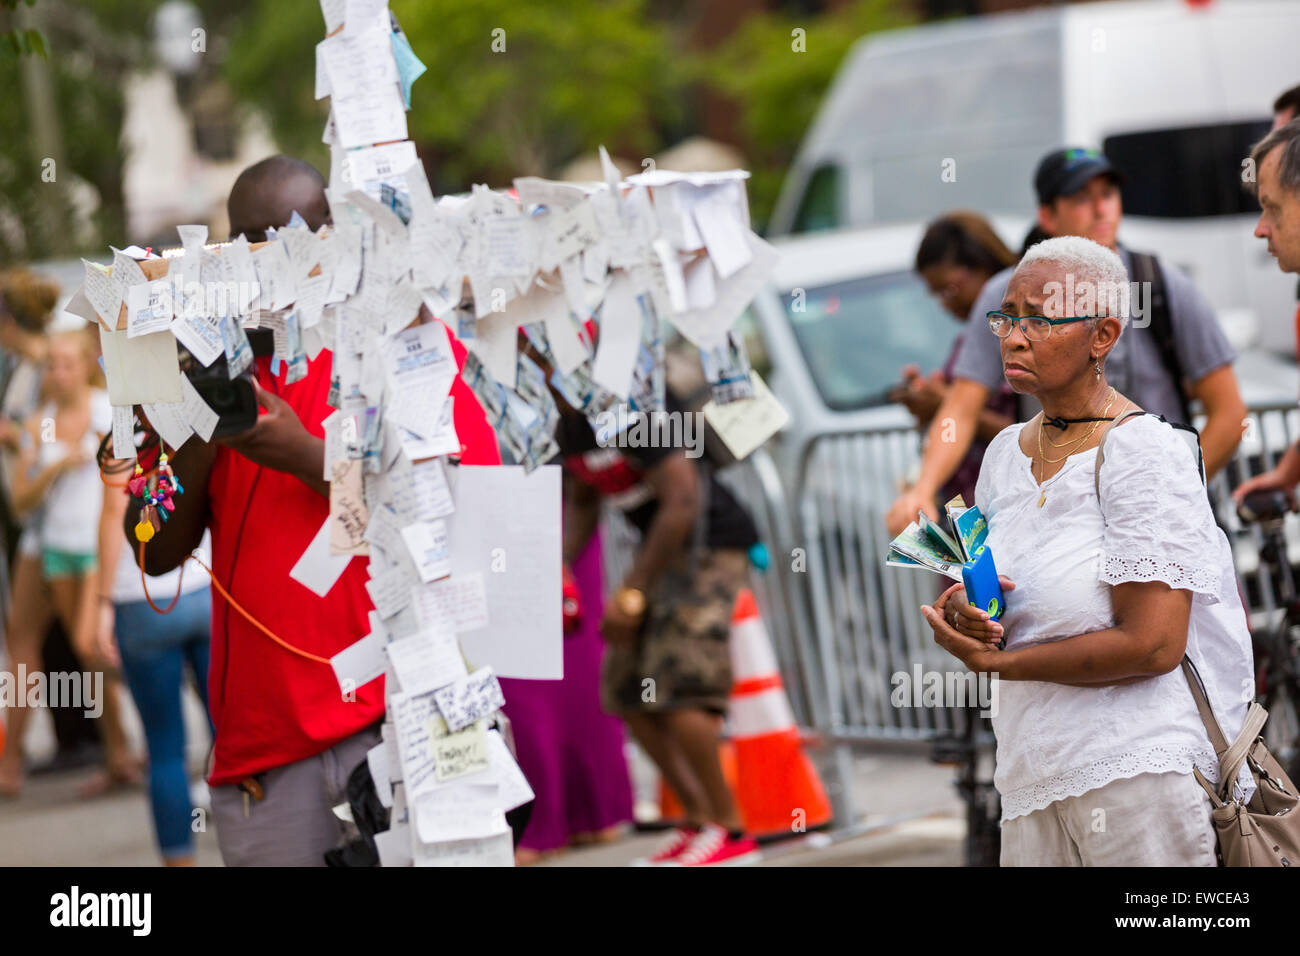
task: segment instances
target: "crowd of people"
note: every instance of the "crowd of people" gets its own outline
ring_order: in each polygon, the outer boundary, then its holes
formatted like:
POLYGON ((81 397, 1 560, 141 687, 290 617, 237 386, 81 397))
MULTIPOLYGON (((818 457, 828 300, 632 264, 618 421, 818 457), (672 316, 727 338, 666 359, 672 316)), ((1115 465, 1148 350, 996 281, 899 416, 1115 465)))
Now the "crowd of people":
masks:
MULTIPOLYGON (((1179 670, 1198 671, 1226 738, 1242 730, 1253 673, 1250 638, 1230 552, 1203 485, 1233 457, 1246 417, 1229 345, 1206 298, 1176 266, 1120 241, 1122 172, 1097 150, 1072 148, 1043 156, 1034 178, 1038 221, 1016 254, 980 214, 953 211, 928 225, 916 254, 915 270, 964 331, 936 373, 906 367, 894 394, 927 433, 920 475, 887 512, 891 534, 956 495, 982 508, 1008 605, 995 621, 955 584, 922 610, 937 642, 966 667, 1007 681, 994 722, 1005 864, 1214 864, 1211 800, 1191 772, 1220 785, 1215 745, 1179 670), (1080 312, 1047 294, 1053 284, 1125 289, 1132 280, 1152 289, 1142 329, 1131 327, 1132 307, 1080 312), (1205 416, 1197 451, 1169 424, 1190 422, 1194 406, 1205 416), (1099 806, 1113 823, 1099 830, 1088 824, 1099 806)), ((204 774, 218 846, 227 865, 323 865, 358 833, 339 813, 353 772, 381 740, 384 683, 374 680, 341 699, 332 674, 311 661, 335 656, 370 631, 364 562, 352 562, 324 597, 300 588, 285 600, 291 569, 329 513, 329 485, 321 478, 332 356, 323 351, 292 384, 265 331, 250 332, 259 419, 249 431, 184 445, 170 460, 184 493, 139 568, 127 542, 141 510, 110 450, 111 412, 90 329, 53 327, 59 288, 33 271, 0 272, 6 667, 54 671, 61 639, 80 670, 105 675, 96 790, 140 783, 144 757, 158 853, 169 866, 195 862, 192 790, 182 700, 187 681, 203 706, 212 740, 204 774), (147 754, 132 754, 122 717, 126 691, 142 719, 147 754), (311 662, 266 640, 250 620, 293 634, 311 662), (186 557, 199 548, 240 610, 186 557)), ((633 816, 625 730, 680 798, 683 817, 644 863, 701 866, 751 861, 760 855, 724 775, 718 749, 732 685, 729 626, 759 536, 744 504, 683 448, 603 447, 586 419, 554 388, 564 480, 563 554, 571 601, 562 682, 502 681, 515 752, 536 796, 516 824, 516 860, 530 863, 573 844, 618 837, 633 816), (622 512, 641 537, 623 580, 604 581, 598 525, 602 503, 622 512)), ((229 194, 230 234, 258 242, 298 214, 313 230, 331 221, 323 177, 306 163, 279 155, 245 169, 229 194)), ((1275 129, 1253 151, 1262 214, 1256 231, 1285 272, 1300 270, 1300 87, 1278 99, 1275 129)), ((501 448, 473 391, 457 376, 450 397, 462 464, 501 464, 501 448)), ((31 708, 4 710, 8 742, 0 759, 0 795, 17 796, 25 785, 24 741, 31 708)), ((1300 480, 1300 450, 1290 448, 1275 468, 1235 490, 1292 490, 1300 480)), ((159 452, 144 416, 135 430, 143 467, 159 452)), ((1236 783, 1247 802, 1254 784, 1244 770, 1236 783)), ((550 379, 546 356, 521 342, 550 379)), ((467 354, 451 336, 458 365, 467 354)))

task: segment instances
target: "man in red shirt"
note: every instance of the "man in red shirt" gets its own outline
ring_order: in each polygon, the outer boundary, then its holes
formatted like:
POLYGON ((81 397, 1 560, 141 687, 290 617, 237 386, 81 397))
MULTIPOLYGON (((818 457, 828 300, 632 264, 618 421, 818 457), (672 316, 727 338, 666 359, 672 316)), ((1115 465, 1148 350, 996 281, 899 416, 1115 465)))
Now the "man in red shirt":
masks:
MULTIPOLYGON (((216 732, 208 781, 219 846, 226 865, 324 865, 323 854, 355 834, 331 810, 344 801, 348 774, 379 741, 385 704, 382 677, 344 694, 328 660, 369 633, 366 561, 352 560, 324 598, 303 586, 289 573, 329 515, 329 484, 322 479, 324 455, 322 420, 334 410, 327 404, 332 356, 323 349, 300 381, 286 385, 284 366, 272 376, 269 356, 256 356, 253 366, 261 415, 252 430, 207 444, 193 438, 170 460, 184 491, 166 525, 145 549, 145 570, 153 575, 177 566, 199 543, 206 526, 212 531, 214 577, 246 612, 293 649, 275 643, 218 593, 213 594, 210 706, 216 732)), ((286 226, 296 209, 313 230, 330 220, 323 179, 312 166, 280 155, 251 166, 238 177, 228 200, 232 235, 264 240, 266 228, 286 226)), ((451 391, 455 427, 461 443, 461 461, 470 464, 500 464, 496 439, 477 400, 458 375, 451 391)), ((125 518, 129 541, 140 510, 134 501, 125 518)), ((452 336, 457 365, 463 364, 466 349, 452 336)))

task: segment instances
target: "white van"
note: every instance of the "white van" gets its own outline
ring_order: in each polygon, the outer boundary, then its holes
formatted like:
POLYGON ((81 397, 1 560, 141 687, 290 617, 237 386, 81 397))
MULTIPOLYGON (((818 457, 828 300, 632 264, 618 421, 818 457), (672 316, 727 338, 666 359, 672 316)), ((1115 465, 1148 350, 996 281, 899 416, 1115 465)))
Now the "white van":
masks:
POLYGON ((901 221, 923 221, 957 207, 1026 218, 1034 213, 1033 173, 1040 156, 1060 146, 1098 146, 1127 174, 1121 240, 1133 248, 1153 251, 1186 270, 1212 301, 1233 344, 1289 352, 1294 348, 1295 279, 1281 274, 1262 242, 1251 235, 1259 209, 1240 183, 1249 147, 1269 129, 1273 98, 1300 82, 1300 3, 1295 0, 1219 0, 1200 6, 1181 0, 1140 0, 1071 5, 943 22, 865 37, 850 51, 792 166, 768 229, 772 236, 901 221))

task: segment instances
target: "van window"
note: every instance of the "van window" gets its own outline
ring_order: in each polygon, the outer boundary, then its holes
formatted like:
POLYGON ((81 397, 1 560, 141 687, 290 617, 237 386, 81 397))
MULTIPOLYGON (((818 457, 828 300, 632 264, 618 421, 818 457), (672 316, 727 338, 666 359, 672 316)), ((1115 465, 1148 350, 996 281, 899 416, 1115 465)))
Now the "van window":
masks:
POLYGON ((925 374, 943 365, 960 326, 936 302, 921 279, 909 271, 859 278, 812 288, 787 290, 782 301, 813 380, 827 406, 837 410, 853 410, 887 403, 887 390, 900 380, 903 366, 915 362, 925 374))
POLYGON ((793 223, 792 232, 797 233, 834 229, 841 225, 841 209, 840 170, 838 166, 826 165, 814 170, 808 180, 793 223))
POLYGON ((1192 218, 1258 213, 1258 203, 1242 186, 1242 161, 1249 156, 1251 146, 1269 132, 1270 120, 1244 122, 1137 132, 1107 137, 1103 142, 1103 152, 1127 179, 1121 190, 1126 215, 1166 218, 1192 218))

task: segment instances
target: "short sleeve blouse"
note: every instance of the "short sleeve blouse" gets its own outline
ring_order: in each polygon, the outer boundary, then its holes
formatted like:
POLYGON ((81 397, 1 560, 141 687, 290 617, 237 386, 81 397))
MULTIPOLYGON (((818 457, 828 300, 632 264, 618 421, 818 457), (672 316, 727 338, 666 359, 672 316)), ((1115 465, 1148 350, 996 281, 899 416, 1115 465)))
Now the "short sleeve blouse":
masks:
MULTIPOLYGON (((1098 500, 1095 482, 1095 448, 1069 457, 1059 473, 1039 487, 1018 441, 1023 424, 1007 428, 988 446, 975 498, 988 520, 988 543, 999 571, 1015 581, 1003 619, 1009 649, 1068 638, 1114 626, 1111 586, 1128 581, 1159 581, 1194 593, 1186 649, 1206 682, 1209 698, 1229 741, 1240 731, 1253 690, 1253 656, 1227 539, 1215 523, 1191 447, 1172 427, 1152 416, 1140 416, 1115 428, 1107 439, 1098 500)), ((1217 761, 1180 669, 1129 685, 1091 688, 1035 681, 1000 681, 993 724, 998 743, 995 783, 1002 797, 1003 819, 1011 819, 1117 780, 1143 773, 1190 772, 1194 765, 1217 783, 1217 761)))

